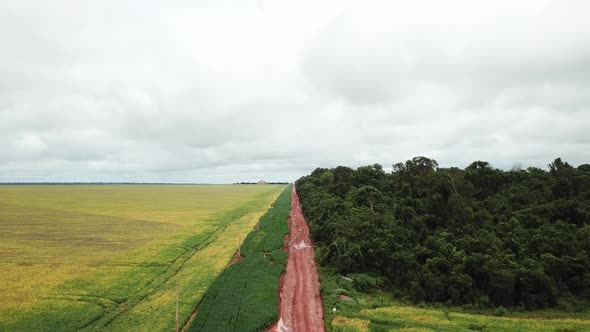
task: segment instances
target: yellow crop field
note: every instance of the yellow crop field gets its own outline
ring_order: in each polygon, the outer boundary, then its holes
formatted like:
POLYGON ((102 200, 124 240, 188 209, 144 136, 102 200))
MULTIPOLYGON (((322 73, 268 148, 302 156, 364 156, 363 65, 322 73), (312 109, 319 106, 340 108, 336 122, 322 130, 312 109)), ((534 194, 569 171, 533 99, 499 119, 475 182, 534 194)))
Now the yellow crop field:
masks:
POLYGON ((423 332, 432 331, 447 331, 451 332, 460 331, 496 331, 503 332, 536 331, 546 332, 565 331, 590 331, 590 321, 584 317, 578 318, 550 318, 550 312, 532 312, 529 317, 499 317, 433 309, 420 308, 409 306, 393 306, 371 309, 364 309, 357 313, 354 318, 339 316, 334 317, 331 322, 332 331, 417 331, 423 332))
POLYGON ((0 331, 72 331, 76 330, 143 331, 161 331, 174 329, 176 294, 178 290, 181 325, 189 318, 207 288, 227 264, 238 248, 239 243, 253 227, 286 186, 278 185, 21 185, 13 186, 3 185, 0 189, 0 331))

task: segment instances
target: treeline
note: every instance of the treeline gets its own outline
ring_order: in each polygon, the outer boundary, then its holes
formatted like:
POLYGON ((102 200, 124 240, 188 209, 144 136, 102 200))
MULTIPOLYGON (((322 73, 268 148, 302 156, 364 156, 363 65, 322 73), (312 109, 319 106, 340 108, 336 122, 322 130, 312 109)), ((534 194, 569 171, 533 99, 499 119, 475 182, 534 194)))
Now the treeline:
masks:
POLYGON ((378 164, 353 169, 342 166, 331 169, 319 168, 298 180, 296 188, 316 246, 316 257, 320 264, 342 274, 352 276, 360 290, 381 289, 416 302, 440 302, 454 305, 471 303, 480 306, 518 306, 530 309, 553 306, 562 298, 575 303, 590 301, 590 164, 574 167, 558 158, 548 165, 548 170, 531 167, 525 170, 516 168, 508 171, 493 168, 488 162, 477 161, 464 168, 439 168, 436 161, 425 157, 417 157, 402 163, 394 164, 392 172, 387 172, 378 164))

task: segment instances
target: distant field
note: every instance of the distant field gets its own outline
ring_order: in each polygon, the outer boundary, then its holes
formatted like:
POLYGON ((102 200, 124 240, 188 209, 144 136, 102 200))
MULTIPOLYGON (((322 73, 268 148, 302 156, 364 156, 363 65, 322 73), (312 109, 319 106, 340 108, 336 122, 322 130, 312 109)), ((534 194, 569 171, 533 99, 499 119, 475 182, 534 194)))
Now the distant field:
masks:
POLYGON ((45 185, 41 186, 0 186, 0 331, 63 331, 107 329, 117 331, 143 330, 160 331, 174 329, 174 308, 176 288, 180 291, 180 322, 187 320, 208 287, 227 264, 237 249, 239 234, 246 235, 286 186, 267 186, 157 185, 45 185))

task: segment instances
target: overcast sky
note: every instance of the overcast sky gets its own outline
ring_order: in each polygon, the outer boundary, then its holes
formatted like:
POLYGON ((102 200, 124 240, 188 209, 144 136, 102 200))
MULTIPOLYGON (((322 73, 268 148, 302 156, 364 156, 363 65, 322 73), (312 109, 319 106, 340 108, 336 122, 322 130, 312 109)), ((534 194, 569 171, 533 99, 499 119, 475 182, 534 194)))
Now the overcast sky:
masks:
POLYGON ((382 164, 389 172, 392 164, 421 154, 436 159, 440 165, 464 167, 474 160, 485 160, 502 169, 518 163, 543 167, 558 156, 573 164, 590 163, 590 1, 353 1, 151 1, 91 0, 53 1, 0 0, 0 181, 109 181, 228 182, 263 179, 292 181, 320 166, 382 164))

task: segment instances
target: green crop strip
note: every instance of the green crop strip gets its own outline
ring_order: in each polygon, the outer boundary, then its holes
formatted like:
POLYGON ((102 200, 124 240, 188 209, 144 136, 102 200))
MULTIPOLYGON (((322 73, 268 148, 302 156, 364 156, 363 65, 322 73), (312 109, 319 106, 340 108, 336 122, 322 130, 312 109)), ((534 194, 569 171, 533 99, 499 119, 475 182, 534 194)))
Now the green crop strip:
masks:
POLYGON ((287 261, 287 255, 282 249, 284 236, 289 232, 287 221, 290 213, 291 203, 291 185, 282 192, 282 193, 265 215, 259 220, 259 228, 251 232, 244 241, 241 252, 243 259, 231 265, 221 273, 206 293, 201 303, 196 319, 187 330, 192 332, 201 331, 261 331, 267 328, 277 320, 277 307, 279 279, 285 269, 287 261))

